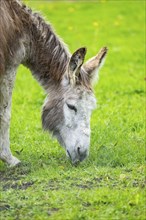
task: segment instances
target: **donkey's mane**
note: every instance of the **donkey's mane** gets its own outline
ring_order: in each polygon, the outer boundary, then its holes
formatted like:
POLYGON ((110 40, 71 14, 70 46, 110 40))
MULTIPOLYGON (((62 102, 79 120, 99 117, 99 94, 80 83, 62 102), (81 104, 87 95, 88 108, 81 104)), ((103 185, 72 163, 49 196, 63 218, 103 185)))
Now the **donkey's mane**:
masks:
MULTIPOLYGON (((15 55, 16 51, 20 49, 22 42, 26 45, 27 44, 26 58, 21 62, 30 69, 37 80, 42 84, 45 89, 51 84, 55 82, 56 84, 60 82, 66 70, 71 55, 66 46, 63 42, 57 35, 54 31, 50 24, 47 23, 39 13, 33 13, 31 9, 27 7, 19 0, 0 0, 0 34, 1 38, 0 51, 0 72, 3 73, 4 71, 6 60, 11 60, 15 55), (26 39, 30 40, 26 44, 26 39)), ((81 70, 80 76, 82 84, 89 87, 88 77, 81 70)))
POLYGON ((30 30, 32 37, 31 45, 30 58, 26 64, 31 69, 34 74, 37 74, 38 79, 40 75, 40 81, 43 79, 52 79, 56 82, 61 80, 63 75, 65 72, 71 55, 70 54, 68 50, 66 45, 63 42, 57 35, 49 23, 48 25, 41 16, 37 13, 32 13, 31 16, 31 24, 32 26, 30 30), (41 69, 41 76, 40 73, 40 67, 41 69))

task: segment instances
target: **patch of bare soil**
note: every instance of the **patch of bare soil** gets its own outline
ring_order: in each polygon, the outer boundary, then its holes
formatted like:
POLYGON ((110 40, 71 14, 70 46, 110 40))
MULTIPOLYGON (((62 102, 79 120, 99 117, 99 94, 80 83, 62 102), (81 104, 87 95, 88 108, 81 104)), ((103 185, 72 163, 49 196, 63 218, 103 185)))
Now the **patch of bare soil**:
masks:
POLYGON ((9 183, 8 183, 3 186, 3 190, 5 191, 11 188, 14 189, 21 190, 25 190, 33 185, 35 182, 31 181, 32 182, 24 182, 20 184, 19 182, 13 183, 15 184, 9 183))
POLYGON ((59 211, 59 208, 50 208, 48 211, 48 216, 50 216, 55 212, 59 211))
POLYGON ((11 208, 9 204, 5 204, 1 202, 0 203, 1 203, 0 206, 0 211, 9 210, 11 208))
POLYGON ((19 180, 23 178, 29 173, 31 172, 31 168, 30 164, 27 164, 21 163, 17 166, 12 168, 9 167, 5 170, 0 172, 0 178, 1 182, 5 182, 10 181, 10 180, 15 181, 19 180))

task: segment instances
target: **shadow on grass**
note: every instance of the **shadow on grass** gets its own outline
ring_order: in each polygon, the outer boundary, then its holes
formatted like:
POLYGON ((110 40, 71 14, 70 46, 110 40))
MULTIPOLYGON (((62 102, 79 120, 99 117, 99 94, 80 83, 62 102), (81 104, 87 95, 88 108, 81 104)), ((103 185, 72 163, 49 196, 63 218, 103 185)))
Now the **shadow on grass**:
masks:
POLYGON ((65 155, 60 154, 54 155, 54 153, 51 154, 53 155, 42 154, 37 160, 26 162, 28 161, 23 162, 23 161, 18 165, 15 167, 7 167, 7 165, 4 165, 3 169, 0 173, 0 178, 2 182, 6 182, 12 180, 17 181, 24 178, 30 174, 31 173, 36 172, 36 168, 37 166, 37 171, 40 169, 47 169, 51 167, 55 168, 55 167, 59 169, 63 167, 64 171, 67 169, 73 169, 88 168, 88 167, 93 165, 105 167, 123 167, 124 165, 118 157, 116 160, 116 154, 114 148, 110 148, 104 145, 102 145, 93 156, 91 152, 90 157, 77 165, 73 165, 65 156, 65 155))
POLYGON ((101 145, 99 149, 97 150, 96 154, 93 155, 93 159, 92 162, 98 166, 115 168, 116 167, 123 167, 125 165, 121 158, 120 157, 119 153, 121 152, 116 152, 115 147, 118 144, 116 143, 114 147, 108 147, 104 145, 101 145))
POLYGON ((29 163, 20 163, 20 164, 14 167, 7 167, 2 171, 0 173, 0 178, 1 182, 6 182, 12 180, 16 181, 26 177, 31 171, 31 164, 29 163))

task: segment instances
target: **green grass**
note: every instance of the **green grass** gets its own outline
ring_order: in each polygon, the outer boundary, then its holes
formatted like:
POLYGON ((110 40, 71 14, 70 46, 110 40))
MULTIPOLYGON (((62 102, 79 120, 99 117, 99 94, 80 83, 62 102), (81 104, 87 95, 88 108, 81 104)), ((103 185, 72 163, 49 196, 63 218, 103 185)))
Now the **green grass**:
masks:
POLYGON ((14 154, 25 163, 18 167, 12 169, 8 168, 1 161, 1 220, 12 219, 27 219, 41 220, 45 219, 68 220, 92 220, 97 219, 101 220, 118 219, 132 220, 137 219, 142 220, 146 219, 145 214, 145 180, 144 176, 145 166, 145 123, 144 116, 145 106, 144 97, 145 93, 144 82, 145 84, 144 75, 145 65, 144 61, 145 45, 144 27, 145 27, 144 1, 131 1, 118 1, 80 2, 66 2, 26 1, 28 5, 42 12, 46 19, 51 22, 59 34, 69 46, 70 50, 73 52, 78 48, 86 45, 88 49, 87 58, 95 55, 101 46, 107 46, 109 51, 104 68, 101 70, 99 83, 95 87, 95 91, 98 101, 98 107, 94 112, 92 116, 91 123, 92 135, 91 140, 90 155, 88 159, 76 167, 72 166, 66 158, 64 150, 59 145, 56 140, 52 140, 51 136, 43 132, 41 126, 40 114, 43 101, 45 97, 43 90, 33 78, 28 70, 21 66, 19 69, 13 95, 11 130, 11 148, 14 154))

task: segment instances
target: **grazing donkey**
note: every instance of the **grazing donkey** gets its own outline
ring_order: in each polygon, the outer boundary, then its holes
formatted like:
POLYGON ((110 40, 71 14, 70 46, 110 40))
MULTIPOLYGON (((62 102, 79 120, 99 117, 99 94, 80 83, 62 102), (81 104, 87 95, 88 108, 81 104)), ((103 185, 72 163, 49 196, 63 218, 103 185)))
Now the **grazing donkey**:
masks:
POLYGON ((38 13, 34 13, 19 0, 1 0, 0 3, 0 158, 11 166, 17 165, 20 161, 12 155, 10 148, 9 136, 9 132, 11 109, 11 103, 12 93, 17 67, 22 64, 29 68, 34 76, 45 90, 48 95, 45 101, 42 112, 42 124, 44 129, 50 131, 58 140, 61 145, 65 148, 67 156, 71 159, 72 163, 84 160, 88 156, 90 141, 90 118, 92 110, 96 107, 96 102, 91 85, 93 80, 101 66, 107 52, 107 48, 105 47, 101 49, 99 53, 84 64, 83 63, 86 52, 86 48, 81 48, 79 49, 71 55, 66 46, 54 32, 49 23, 48 25, 38 13))

